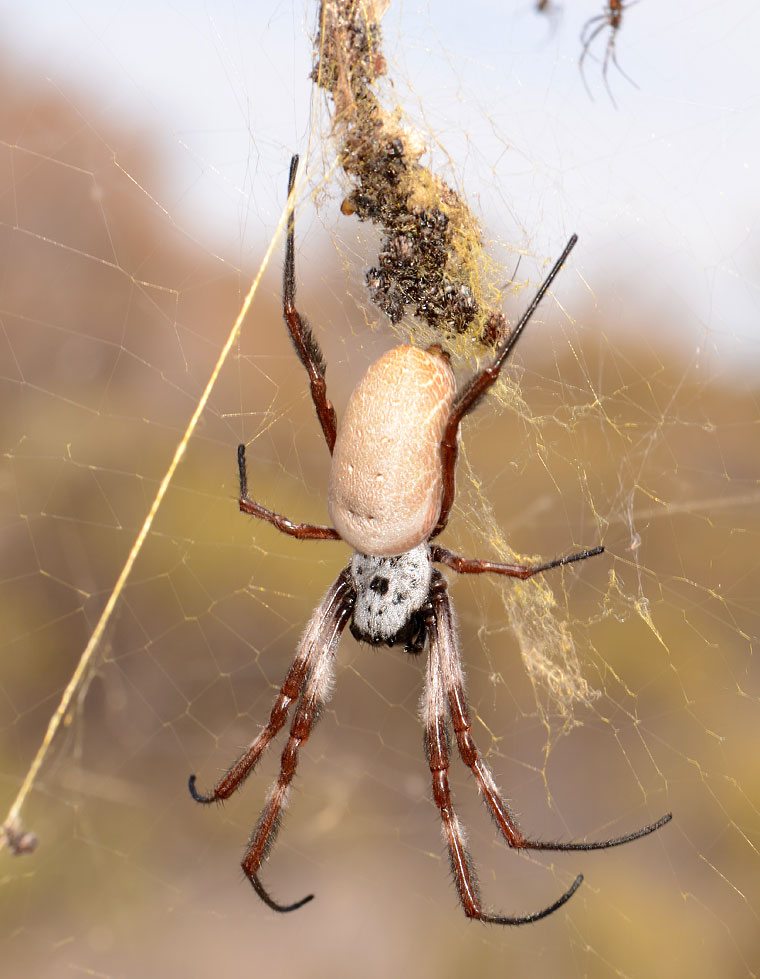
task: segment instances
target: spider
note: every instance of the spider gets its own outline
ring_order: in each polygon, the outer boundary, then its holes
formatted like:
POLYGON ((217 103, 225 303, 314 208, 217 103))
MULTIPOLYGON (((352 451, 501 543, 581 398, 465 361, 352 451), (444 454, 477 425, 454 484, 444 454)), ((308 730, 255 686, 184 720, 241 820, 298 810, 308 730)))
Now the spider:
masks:
POLYGON ((309 376, 313 403, 332 459, 327 504, 334 526, 295 523, 249 497, 245 445, 238 446, 239 510, 273 524, 278 530, 301 540, 344 540, 355 552, 313 614, 265 726, 206 796, 196 789, 196 775, 189 776, 189 792, 198 803, 226 800, 247 778, 270 743, 286 723, 290 706, 296 705, 279 772, 242 859, 242 869, 259 897, 273 910, 287 913, 305 905, 313 894, 286 905, 274 900, 261 882, 258 871, 272 846, 296 769, 300 747, 306 742, 329 693, 336 647, 347 623, 355 639, 374 645, 400 645, 417 655, 427 646, 427 672, 421 706, 434 801, 439 810, 459 899, 467 917, 496 924, 520 925, 546 917, 566 903, 583 880, 580 874, 566 892, 544 909, 524 915, 501 915, 484 910, 449 788, 449 725, 453 729, 458 753, 474 777, 484 801, 507 844, 512 848, 556 851, 606 849, 646 836, 670 821, 671 814, 624 836, 599 842, 541 842, 522 834, 475 744, 472 733, 454 617, 445 577, 433 566, 438 563, 463 574, 493 573, 523 579, 603 553, 601 546, 536 565, 503 564, 456 555, 433 541, 445 529, 453 503, 460 423, 493 385, 523 330, 575 244, 574 235, 514 330, 501 340, 490 363, 458 388, 447 357, 437 344, 425 350, 409 346, 395 347, 371 365, 351 396, 341 428, 326 392, 324 359, 315 337, 295 306, 294 234, 293 196, 298 157, 292 157, 288 188, 290 203, 283 282, 283 313, 293 344, 309 376))
POLYGON ((623 13, 639 0, 624 4, 622 0, 606 0, 606 8, 604 12, 588 20, 583 28, 580 39, 583 46, 578 65, 584 85, 589 95, 593 101, 593 96, 586 80, 583 68, 585 59, 594 40, 608 26, 610 30, 603 61, 602 73, 608 94, 614 106, 617 105, 610 89, 607 74, 610 60, 619 71, 634 87, 639 88, 636 84, 620 66, 617 60, 615 46, 618 33, 622 25, 623 13))

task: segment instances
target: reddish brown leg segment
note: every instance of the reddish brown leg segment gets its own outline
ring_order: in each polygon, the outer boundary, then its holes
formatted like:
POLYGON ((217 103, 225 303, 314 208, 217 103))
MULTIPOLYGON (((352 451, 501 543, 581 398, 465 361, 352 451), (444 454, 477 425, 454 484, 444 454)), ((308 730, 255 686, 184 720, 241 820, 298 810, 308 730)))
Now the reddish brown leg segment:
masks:
POLYGON ((429 644, 426 690, 423 708, 426 731, 426 744, 433 785, 434 800, 440 811, 453 874, 459 897, 466 916, 493 924, 516 925, 531 923, 549 915, 560 908, 575 892, 583 878, 579 875, 568 890, 555 902, 542 910, 527 915, 507 916, 485 912, 482 907, 475 877, 465 845, 463 831, 453 807, 448 779, 449 762, 446 727, 449 708, 447 701, 447 690, 450 685, 450 660, 444 647, 451 635, 451 611, 444 580, 438 574, 432 598, 432 612, 427 621, 429 644))
MULTIPOLYGON (((336 437, 336 415, 333 405, 327 397, 325 376, 326 364, 322 351, 306 320, 301 317, 295 306, 294 229, 294 203, 291 204, 287 228, 286 255, 283 278, 283 315, 297 353, 309 376, 311 395, 322 430, 329 450, 332 455, 336 437)), ((292 197, 299 160, 299 155, 294 155, 291 160, 287 196, 292 197)))
POLYGON ((573 842, 565 843, 530 840, 523 835, 495 783, 492 773, 482 759, 473 739, 462 670, 449 599, 445 590, 436 590, 431 597, 435 623, 436 642, 444 693, 460 756, 475 777, 487 806, 509 846, 515 848, 560 851, 593 850, 610 848, 638 839, 655 831, 671 820, 672 814, 668 813, 655 822, 623 836, 597 842, 573 842))
POLYGON ((459 573, 468 574, 491 573, 514 577, 524 580, 551 569, 580 561, 604 553, 604 547, 600 546, 572 555, 560 558, 538 565, 516 565, 496 563, 484 560, 464 558, 436 545, 431 548, 431 558, 434 562, 441 563, 459 573))
POLYGON ((273 910, 286 911, 294 910, 312 899, 313 894, 291 905, 281 905, 273 900, 258 879, 257 872, 275 838, 290 783, 296 770, 299 748, 308 739, 320 709, 328 694, 335 650, 343 630, 352 612, 355 595, 347 567, 331 588, 315 612, 300 643, 297 655, 272 709, 268 723, 258 736, 216 785, 212 793, 203 796, 195 789, 195 775, 190 776, 189 790, 197 802, 208 803, 228 798, 248 776, 265 750, 284 725, 291 705, 300 693, 300 699, 292 723, 289 738, 282 755, 280 775, 274 786, 251 839, 242 864, 243 869, 259 897, 273 910))
POLYGON ((269 522, 282 532, 301 540, 341 540, 340 536, 334 528, 327 526, 295 522, 262 506, 249 498, 248 494, 247 473, 245 450, 245 445, 241 443, 238 447, 238 459, 240 486, 239 509, 243 512, 269 522))
POLYGON ((446 526, 455 497, 455 477, 458 452, 458 440, 460 423, 465 415, 472 410, 498 378, 503 365, 508 358, 527 324, 565 262, 577 240, 577 235, 572 235, 562 254, 540 287, 535 297, 519 322, 497 347, 494 358, 491 363, 473 376, 457 394, 441 442, 441 453, 443 488, 443 496, 440 517, 431 537, 439 535, 446 526))

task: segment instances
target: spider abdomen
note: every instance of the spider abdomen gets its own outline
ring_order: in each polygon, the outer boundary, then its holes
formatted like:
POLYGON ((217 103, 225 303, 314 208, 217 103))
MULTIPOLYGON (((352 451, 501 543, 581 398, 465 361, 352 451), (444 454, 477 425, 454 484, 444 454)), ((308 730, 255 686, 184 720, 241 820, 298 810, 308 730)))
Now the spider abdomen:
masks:
POLYGON ((453 373, 446 357, 436 347, 426 350, 409 346, 397 346, 382 356, 370 366, 351 396, 335 441, 328 492, 328 507, 331 519, 343 540, 359 553, 383 556, 403 554, 427 540, 439 519, 443 489, 440 444, 456 390, 453 373))

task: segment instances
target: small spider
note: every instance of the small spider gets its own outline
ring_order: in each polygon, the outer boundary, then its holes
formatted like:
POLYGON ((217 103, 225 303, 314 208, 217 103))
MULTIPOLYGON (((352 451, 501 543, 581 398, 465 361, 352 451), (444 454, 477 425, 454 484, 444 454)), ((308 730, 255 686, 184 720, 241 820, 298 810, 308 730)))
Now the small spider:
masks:
MULTIPOLYGON (((395 347, 371 365, 350 398, 341 428, 326 393, 325 363, 317 341, 295 307, 294 217, 291 209, 288 225, 283 293, 284 318, 298 354, 309 375, 313 402, 332 459, 327 506, 335 527, 293 522, 249 498, 244 444, 238 447, 241 511, 269 522, 282 532, 302 540, 344 540, 355 552, 312 616, 265 726, 207 796, 197 791, 193 774, 188 785, 193 799, 204 804, 226 799, 242 784, 286 721, 290 707, 297 703, 278 776, 248 844, 241 866, 259 897, 272 909, 283 913, 304 906, 314 895, 286 905, 274 901, 259 879, 259 870, 272 845, 297 765, 299 748, 306 742, 329 693, 336 647, 347 623, 355 639, 374 645, 400 645, 416 655, 428 646, 427 673, 421 707, 434 800, 440 812, 458 894, 466 916, 486 922, 518 926, 552 914, 570 898, 582 881, 580 874, 561 897, 540 911, 514 917, 484 911, 461 826, 454 810, 448 783, 451 725, 462 762, 471 770, 486 804, 507 844, 512 848, 556 851, 605 849, 646 836, 671 820, 671 814, 625 836, 594 843, 540 842, 523 836, 473 740, 454 616, 444 576, 433 566, 436 562, 463 574, 495 573, 521 579, 600 554, 602 546, 537 565, 512 565, 459 556, 432 542, 446 526, 454 500, 460 423, 493 385, 522 332, 577 240, 573 236, 517 326, 498 343, 493 360, 458 389, 447 357, 437 345, 424 350, 410 346, 395 347)), ((298 158, 292 158, 288 197, 293 194, 298 158)))
POLYGON ((606 0, 606 9, 603 13, 589 19, 584 26, 581 35, 582 51, 578 64, 583 83, 589 95, 593 101, 593 96, 586 80, 583 68, 585 59, 594 40, 608 26, 610 30, 603 61, 602 73, 606 89, 613 105, 617 105, 610 89, 608 79, 608 67, 611 60, 619 72, 635 87, 639 87, 620 66, 617 60, 615 46, 618 32, 621 28, 623 13, 639 0, 624 4, 622 0, 606 0))

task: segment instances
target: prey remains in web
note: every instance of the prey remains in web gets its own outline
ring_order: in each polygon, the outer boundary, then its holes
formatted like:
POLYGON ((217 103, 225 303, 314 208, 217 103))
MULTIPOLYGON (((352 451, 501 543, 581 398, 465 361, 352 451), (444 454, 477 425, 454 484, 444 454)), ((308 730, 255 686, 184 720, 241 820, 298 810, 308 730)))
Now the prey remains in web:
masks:
POLYGON ((462 574, 490 573, 523 579, 604 553, 601 546, 536 565, 503 564, 456 555, 435 541, 447 524, 454 500, 460 423, 492 386, 537 307, 577 241, 572 237, 516 327, 498 344, 488 365, 458 386, 446 355, 437 344, 426 349, 399 345, 372 363, 352 394, 340 427, 326 390, 324 357, 314 336, 295 306, 293 193, 299 157, 292 158, 288 191, 291 199, 284 270, 283 313, 293 344, 308 374, 313 402, 332 460, 328 490, 328 510, 334 526, 296 523, 250 498, 244 445, 239 445, 240 511, 273 524, 278 530, 301 540, 344 540, 355 553, 314 612, 264 728, 207 795, 196 790, 196 775, 189 776, 189 790, 196 802, 209 803, 225 800, 241 785, 286 722, 291 705, 296 705, 278 776, 251 837, 241 867, 264 904, 278 912, 294 911, 312 900, 313 894, 287 905, 275 901, 260 880, 259 871, 272 846, 298 762, 299 748, 307 741, 330 689, 336 648, 346 624, 356 640, 373 645, 401 646, 414 655, 427 650, 427 668, 421 709, 434 800, 439 810, 458 896, 467 917, 494 924, 519 925, 539 920, 564 905, 583 881, 579 874, 568 890, 548 906, 529 914, 503 915, 484 909, 449 787, 449 727, 453 728, 458 753, 473 775, 485 803, 507 845, 516 849, 563 851, 607 849, 649 835, 671 819, 671 814, 621 837, 595 842, 547 842, 530 839, 521 831, 474 742, 453 611, 446 580, 436 563, 462 574))

